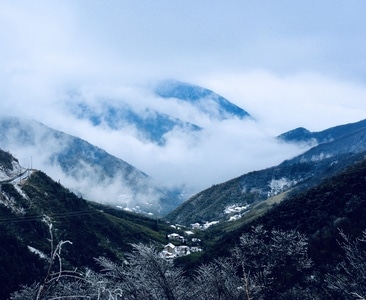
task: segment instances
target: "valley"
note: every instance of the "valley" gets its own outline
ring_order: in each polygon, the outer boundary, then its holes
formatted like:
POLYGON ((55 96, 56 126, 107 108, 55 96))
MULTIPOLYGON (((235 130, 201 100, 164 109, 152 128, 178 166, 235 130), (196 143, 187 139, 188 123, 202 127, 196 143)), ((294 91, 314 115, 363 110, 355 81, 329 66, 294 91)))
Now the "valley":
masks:
POLYGON ((0 300, 298 300, 366 300, 366 70, 365 65, 366 1, 189 1, 122 1, 64 0, 0 1, 0 300))
MULTIPOLYGON (((350 239, 358 239, 364 232, 365 208, 363 204, 365 197, 366 120, 345 124, 317 132, 311 132, 303 128, 293 130, 274 137, 279 145, 296 144, 302 152, 273 166, 249 172, 224 182, 215 184, 185 199, 184 186, 171 188, 159 184, 152 178, 129 163, 82 139, 51 128, 39 122, 15 117, 1 117, 0 122, 0 143, 7 151, 0 150, 0 223, 2 243, 0 261, 2 298, 23 299, 27 294, 42 293, 49 296, 59 293, 73 297, 70 287, 79 282, 80 294, 93 298, 96 291, 120 297, 120 289, 132 295, 139 289, 143 295, 165 299, 165 293, 172 293, 172 299, 205 299, 207 289, 214 290, 215 283, 208 279, 220 273, 224 282, 233 286, 223 286, 224 299, 239 299, 246 295, 289 297, 293 293, 304 296, 325 298, 342 297, 347 289, 336 285, 337 280, 352 281, 341 272, 331 277, 331 269, 343 267, 345 246, 336 242, 346 235, 350 239), (248 261, 244 254, 254 261, 261 258, 253 257, 255 247, 278 247, 284 251, 290 241, 297 247, 291 259, 293 265, 301 262, 300 271, 293 270, 282 277, 276 275, 276 282, 266 282, 267 289, 256 289, 256 277, 251 277, 252 283, 246 291, 239 288, 245 274, 240 264, 248 261), (22 166, 11 152, 12 147, 20 154, 24 153, 33 160, 29 167, 22 166), (32 168, 32 164, 41 162, 49 173, 32 168), (158 278, 156 272, 163 272, 162 279, 169 287, 153 281, 158 278), (157 264, 157 269, 145 270, 140 264, 157 264), (111 279, 108 272, 117 272, 123 280, 111 279), (253 244, 248 254, 243 239, 253 244), (53 275, 44 273, 47 268, 55 269, 53 275), (33 283, 50 280, 44 287, 33 283), (270 244, 277 239, 281 240, 281 246, 270 244), (62 267, 57 271, 53 265, 57 261, 62 267), (70 271, 76 280, 66 278, 70 271), (143 276, 139 279, 134 277, 135 271, 143 276), (54 285, 57 276, 63 280, 54 285), (126 278, 134 278, 134 283, 126 278), (160 286, 155 291, 154 284, 160 286)), ((210 90, 179 84, 172 91, 170 86, 158 92, 164 98, 184 96, 187 100, 200 102, 200 110, 205 96, 214 93, 210 90)), ((97 121, 90 108, 83 107, 78 117, 89 119, 96 127, 105 122, 108 126, 132 112, 115 110, 107 119, 97 121)), ((228 110, 223 116, 235 113, 241 118, 250 118, 249 114, 235 106, 229 106, 227 100, 214 95, 214 100, 228 110)), ((262 253, 270 261, 275 261, 265 269, 273 275, 278 266, 288 260, 274 253, 262 253)), ((134 117, 126 120, 142 123, 143 130, 148 130, 153 123, 134 117)), ((161 127, 157 127, 159 139, 150 141, 163 147, 161 127)), ((249 263, 245 267, 255 274, 259 271, 249 263)), ((159 114, 157 124, 162 126, 161 118, 167 117, 159 114)), ((169 117, 179 126, 183 123, 169 117)), ((168 125, 164 130, 172 130, 168 125)))

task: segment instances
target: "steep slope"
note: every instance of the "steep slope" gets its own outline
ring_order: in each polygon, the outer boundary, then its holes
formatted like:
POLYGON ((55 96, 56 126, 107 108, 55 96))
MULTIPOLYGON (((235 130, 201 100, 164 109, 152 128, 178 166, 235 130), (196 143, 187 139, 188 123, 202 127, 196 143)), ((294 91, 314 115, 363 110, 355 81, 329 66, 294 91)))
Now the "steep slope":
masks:
POLYGON ((280 165, 262 170, 249 173, 221 184, 215 185, 195 195, 181 205, 167 216, 167 219, 173 222, 180 223, 188 225, 196 222, 219 221, 227 220, 234 215, 229 209, 231 207, 245 207, 246 209, 236 216, 240 217, 241 214, 249 210, 252 205, 290 189, 294 192, 297 190, 303 190, 316 184, 322 179, 335 174, 360 159, 360 153, 366 150, 366 133, 365 122, 358 122, 350 126, 351 130, 343 129, 338 131, 343 134, 333 135, 334 139, 332 141, 321 144, 292 159, 284 161, 280 165))
POLYGON ((163 188, 156 184, 153 179, 126 162, 113 156, 81 139, 52 129, 38 122, 11 117, 1 117, 0 122, 0 147, 10 150, 25 161, 31 159, 33 164, 37 164, 56 180, 61 179, 66 186, 81 195, 91 200, 120 206, 126 209, 155 214, 162 214, 177 206, 180 200, 177 193, 163 188))
POLYGON ((24 172, 24 169, 19 165, 19 161, 13 157, 10 153, 2 151, 0 151, 0 182, 6 182, 19 175, 23 172, 24 172))
POLYGON ((47 258, 51 250, 50 237, 50 224, 52 224, 53 241, 55 246, 60 240, 73 242, 64 246, 61 253, 64 268, 72 269, 76 267, 83 267, 96 268, 94 257, 105 256, 117 261, 122 257, 125 252, 131 249, 131 243, 166 243, 166 234, 170 232, 167 226, 155 220, 109 207, 90 203, 72 193, 40 171, 29 171, 29 177, 19 179, 17 175, 12 176, 13 169, 21 169, 16 159, 9 154, 0 150, 0 173, 4 179, 8 176, 8 181, 0 181, 0 299, 7 299, 9 292, 19 289, 19 284, 31 284, 45 276, 48 264, 47 258))
POLYGON ((208 89, 187 83, 173 80, 166 80, 168 81, 163 81, 158 84, 155 89, 155 93, 160 97, 165 98, 173 98, 193 104, 196 107, 202 112, 208 115, 212 118, 221 120, 235 117, 242 118, 250 117, 249 113, 229 101, 221 96, 208 89))

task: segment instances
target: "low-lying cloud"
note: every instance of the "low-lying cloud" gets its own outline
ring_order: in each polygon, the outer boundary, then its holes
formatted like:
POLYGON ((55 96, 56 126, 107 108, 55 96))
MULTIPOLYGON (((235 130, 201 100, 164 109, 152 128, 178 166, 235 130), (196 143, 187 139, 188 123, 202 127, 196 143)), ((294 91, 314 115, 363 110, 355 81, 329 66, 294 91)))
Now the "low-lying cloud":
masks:
MULTIPOLYGON (((90 85, 72 86, 72 91, 77 91, 78 99, 97 108, 101 100, 114 105, 126 102, 138 112, 148 108, 159 111, 198 125, 204 128, 198 132, 187 131, 177 128, 164 136, 166 141, 164 145, 159 145, 143 138, 135 128, 130 126, 114 130, 102 123, 97 127, 85 119, 79 119, 70 112, 68 104, 72 101, 76 101, 75 94, 70 93, 71 88, 62 90, 63 82, 55 89, 55 83, 45 85, 42 94, 36 89, 34 95, 31 88, 25 93, 14 88, 9 99, 14 99, 13 105, 8 101, 1 102, 2 112, 33 118, 51 127, 82 138, 133 165, 164 185, 171 186, 186 186, 189 195, 212 185, 252 171, 275 165, 304 151, 304 149, 291 145, 280 144, 275 140, 275 136, 300 126, 317 131, 333 126, 360 120, 366 116, 366 105, 363 100, 366 95, 366 88, 355 84, 324 77, 317 74, 299 74, 289 78, 262 71, 241 74, 208 76, 195 79, 198 83, 219 93, 250 113, 254 119, 241 119, 216 120, 196 109, 191 104, 174 99, 164 99, 156 97, 145 83, 129 85, 90 85)), ((31 78, 28 77, 27 86, 31 86, 31 78)))
MULTIPOLYGON (((52 126, 77 136, 81 137, 139 168, 163 184, 170 186, 178 186, 185 185, 188 190, 196 192, 211 185, 240 175, 244 173, 274 165, 304 150, 297 147, 278 143, 273 136, 264 129, 260 122, 250 119, 239 119, 235 118, 224 120, 211 119, 208 115, 197 110, 190 104, 173 99, 161 99, 142 90, 138 99, 147 106, 159 110, 159 103, 165 103, 169 110, 164 106, 161 110, 185 121, 190 121, 203 127, 201 131, 196 132, 186 131, 181 128, 177 128, 164 135, 166 142, 162 145, 146 140, 139 135, 135 128, 127 127, 119 129, 112 129, 102 124, 96 126, 84 119, 78 119, 70 114, 67 108, 57 109, 59 113, 64 114, 65 118, 57 117, 53 120, 67 120, 67 122, 53 122, 52 126)), ((102 96, 92 95, 90 88, 88 94, 84 94, 82 100, 87 104, 89 100, 95 104, 95 99, 102 96)), ((121 104, 130 94, 121 93, 119 97, 121 104)), ((109 99, 112 104, 118 102, 118 99, 109 99)), ((135 90, 134 97, 139 93, 135 90)))

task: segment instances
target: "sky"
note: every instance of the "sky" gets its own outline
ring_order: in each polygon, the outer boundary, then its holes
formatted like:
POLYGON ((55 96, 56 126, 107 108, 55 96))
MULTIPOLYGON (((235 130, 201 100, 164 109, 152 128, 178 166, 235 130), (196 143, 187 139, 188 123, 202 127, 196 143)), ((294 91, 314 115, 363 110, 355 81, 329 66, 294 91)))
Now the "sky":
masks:
MULTIPOLYGON (((68 0, 58 1, 54 0, 16 1, 4 0, 0 4, 0 113, 34 118, 53 128, 77 135, 103 148, 162 181, 172 183, 187 182, 198 189, 241 174, 245 172, 274 164, 302 150, 289 146, 285 148, 274 143, 271 137, 300 126, 316 131, 366 118, 366 21, 364 17, 366 2, 362 0, 354 1, 329 0, 321 1, 260 0, 196 1, 68 0), (135 105, 148 105, 157 100, 146 93, 146 87, 153 81, 171 78, 199 85, 213 90, 249 112, 257 122, 206 122, 206 135, 198 141, 186 135, 172 135, 164 148, 138 140, 130 133, 111 132, 101 128, 94 128, 69 116, 61 108, 69 91, 81 90, 87 101, 102 97, 135 101, 135 105)), ((180 116, 190 114, 181 107, 180 116)))

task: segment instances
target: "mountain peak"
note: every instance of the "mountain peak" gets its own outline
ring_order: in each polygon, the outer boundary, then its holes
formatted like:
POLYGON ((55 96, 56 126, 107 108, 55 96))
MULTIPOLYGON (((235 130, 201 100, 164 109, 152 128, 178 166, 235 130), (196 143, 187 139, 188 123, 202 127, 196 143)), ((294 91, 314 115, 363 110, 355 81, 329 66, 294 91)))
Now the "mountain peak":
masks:
POLYGON ((229 101, 225 98, 208 89, 195 85, 175 80, 167 80, 161 82, 155 87, 154 91, 157 96, 164 98, 175 98, 179 100, 191 103, 197 107, 203 112, 212 116, 212 106, 216 106, 217 111, 218 113, 216 117, 219 119, 227 119, 231 117, 236 117, 241 119, 246 117, 250 117, 249 113, 229 101))
POLYGON ((318 132, 312 132, 302 127, 297 128, 284 133, 278 136, 277 138, 285 142, 302 143, 306 143, 310 145, 319 144, 329 142, 357 132, 362 131, 366 129, 366 120, 362 120, 357 122, 335 126, 318 132))
POLYGON ((299 127, 284 133, 278 136, 279 139, 288 142, 298 142, 310 140, 313 137, 311 132, 305 128, 303 127, 299 127))
POLYGON ((155 89, 155 93, 159 96, 165 98, 176 98, 181 100, 190 101, 194 102, 211 95, 215 93, 208 89, 203 88, 199 86, 175 80, 167 80, 159 83, 155 89))

